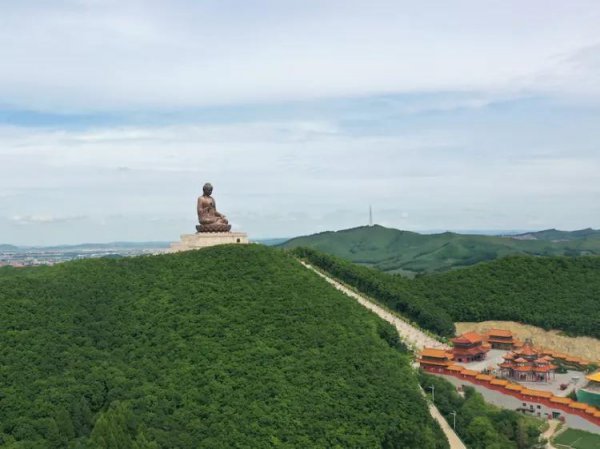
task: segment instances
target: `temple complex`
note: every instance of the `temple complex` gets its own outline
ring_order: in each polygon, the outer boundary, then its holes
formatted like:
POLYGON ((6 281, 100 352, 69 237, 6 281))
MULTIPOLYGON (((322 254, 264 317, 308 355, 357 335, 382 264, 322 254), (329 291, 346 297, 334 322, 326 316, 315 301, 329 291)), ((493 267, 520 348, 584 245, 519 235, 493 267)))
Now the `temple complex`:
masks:
POLYGON ((499 366, 502 377, 525 382, 549 382, 553 380, 555 371, 557 366, 552 364, 553 358, 547 355, 543 355, 543 351, 534 347, 531 340, 527 340, 522 347, 508 353, 503 356, 504 360, 499 366))
POLYGON ((597 363, 534 346, 531 339, 526 339, 524 343, 514 338, 510 332, 491 329, 483 335, 472 332, 465 333, 452 340, 454 347, 450 349, 423 348, 417 360, 421 369, 432 374, 442 376, 459 390, 468 385, 481 393, 487 401, 504 408, 511 409, 533 416, 558 419, 570 427, 587 431, 600 432, 600 371, 585 376, 588 382, 579 383, 581 371, 597 363), (576 369, 572 372, 560 374, 556 373, 559 363, 561 367, 570 366, 576 369), (586 385, 576 390, 577 400, 572 399, 567 388, 571 384, 571 388, 586 385), (497 351, 487 354, 492 344, 500 345, 497 351), (512 344, 512 351, 506 352, 502 348, 512 344), (472 365, 464 362, 454 363, 469 359, 475 361, 472 365), (498 369, 492 368, 499 360, 498 369), (479 364, 474 358, 485 361, 479 364), (526 382, 536 383, 535 386, 526 382))
POLYGON ((467 363, 475 361, 480 361, 485 359, 487 353, 490 349, 489 345, 484 343, 482 336, 474 332, 467 332, 451 340, 453 344, 452 353, 456 362, 467 363))

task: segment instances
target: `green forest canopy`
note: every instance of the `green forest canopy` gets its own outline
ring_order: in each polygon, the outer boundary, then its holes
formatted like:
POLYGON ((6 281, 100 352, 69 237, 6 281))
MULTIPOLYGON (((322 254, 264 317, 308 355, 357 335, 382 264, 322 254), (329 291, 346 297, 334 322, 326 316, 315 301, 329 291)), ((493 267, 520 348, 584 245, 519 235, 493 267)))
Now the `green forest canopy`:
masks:
POLYGON ((435 274, 423 275, 411 280, 398 275, 392 275, 306 248, 295 248, 294 253, 389 307, 401 313, 425 329, 447 337, 454 334, 453 322, 465 321, 510 320, 531 324, 547 329, 558 329, 573 335, 584 335, 600 338, 600 257, 594 256, 578 257, 546 257, 512 256, 466 268, 435 274))
POLYGON ((440 305, 457 321, 511 320, 538 326, 547 329, 558 329, 572 335, 581 335, 600 338, 600 256, 574 257, 543 257, 511 256, 488 263, 449 272, 418 277, 414 282, 417 292, 423 295, 430 301, 440 305))
POLYGON ((429 415, 408 355, 403 353, 390 326, 344 296, 284 252, 255 245, 218 247, 173 255, 73 262, 42 269, 0 269, 1 336, 0 357, 0 444, 10 449, 83 448, 91 449, 132 448, 235 448, 362 447, 446 449, 447 442, 429 415))

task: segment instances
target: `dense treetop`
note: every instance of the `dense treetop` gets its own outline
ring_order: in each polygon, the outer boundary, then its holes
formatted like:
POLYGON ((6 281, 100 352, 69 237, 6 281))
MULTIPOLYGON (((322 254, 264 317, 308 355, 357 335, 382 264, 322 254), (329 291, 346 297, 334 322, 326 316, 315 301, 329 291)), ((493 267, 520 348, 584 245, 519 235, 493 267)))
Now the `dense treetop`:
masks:
POLYGON ((41 448, 277 448, 322 447, 447 448, 447 443, 427 412, 426 404, 418 390, 416 376, 391 327, 337 291, 282 251, 254 245, 216 247, 182 254, 109 260, 88 260, 39 269, 0 269, 0 330, 0 444, 10 449, 41 448))
POLYGON ((310 248, 298 247, 291 252, 299 257, 308 261, 315 266, 369 296, 393 310, 399 312, 422 328, 442 336, 450 337, 455 335, 455 327, 451 315, 446 312, 442 306, 429 299, 415 289, 414 282, 401 276, 392 275, 352 263, 346 260, 319 252, 310 248))
POLYGON ((393 275, 369 268, 307 248, 296 248, 293 253, 305 259, 355 288, 407 317, 424 328, 443 336, 451 336, 454 332, 453 322, 464 321, 511 320, 539 326, 545 329, 558 329, 574 335, 584 335, 600 338, 600 257, 594 256, 570 257, 548 257, 512 256, 466 268, 435 274, 421 275, 411 280, 399 275, 393 275))
POLYGON ((442 307, 457 321, 511 320, 539 326, 545 329, 559 329, 573 335, 584 335, 600 338, 600 257, 540 257, 512 256, 464 269, 456 270, 445 273, 421 276, 413 281, 416 291, 442 307))
POLYGON ((596 254, 600 256, 600 231, 588 229, 570 232, 550 230, 516 236, 518 238, 481 235, 471 235, 448 232, 436 234, 422 234, 374 225, 333 232, 326 232, 292 239, 280 246, 285 248, 308 247, 358 263, 371 266, 380 270, 408 274, 444 271, 454 268, 468 266, 484 261, 488 261, 510 255, 523 254, 528 255, 551 256, 565 255, 572 256, 596 254))

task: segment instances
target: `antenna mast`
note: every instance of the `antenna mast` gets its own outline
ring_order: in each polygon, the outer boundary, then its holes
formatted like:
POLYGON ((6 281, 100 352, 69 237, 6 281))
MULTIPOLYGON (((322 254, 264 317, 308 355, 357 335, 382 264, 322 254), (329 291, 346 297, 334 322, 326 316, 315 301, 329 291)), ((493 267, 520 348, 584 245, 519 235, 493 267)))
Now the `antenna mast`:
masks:
POLYGON ((373 220, 372 207, 373 206, 369 205, 369 226, 373 226, 373 220))

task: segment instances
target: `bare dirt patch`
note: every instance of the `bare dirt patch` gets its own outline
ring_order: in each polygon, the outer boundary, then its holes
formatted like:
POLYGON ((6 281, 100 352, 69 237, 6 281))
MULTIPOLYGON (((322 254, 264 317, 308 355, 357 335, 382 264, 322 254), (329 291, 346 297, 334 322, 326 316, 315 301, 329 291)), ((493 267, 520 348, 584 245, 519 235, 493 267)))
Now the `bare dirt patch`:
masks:
POLYGON ((485 321, 480 323, 468 322, 456 323, 457 334, 469 331, 474 331, 482 333, 494 328, 510 330, 520 339, 531 338, 536 346, 541 346, 559 352, 586 359, 595 362, 600 363, 600 340, 590 337, 569 337, 556 330, 546 331, 538 327, 532 326, 510 321, 485 321))

